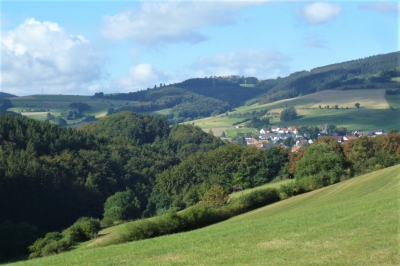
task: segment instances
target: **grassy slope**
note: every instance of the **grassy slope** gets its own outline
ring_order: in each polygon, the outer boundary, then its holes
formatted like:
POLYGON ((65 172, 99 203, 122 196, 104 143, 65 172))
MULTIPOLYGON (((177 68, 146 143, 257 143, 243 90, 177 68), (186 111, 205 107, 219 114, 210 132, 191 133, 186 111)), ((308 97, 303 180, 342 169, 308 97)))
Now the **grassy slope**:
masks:
MULTIPOLYGON (((383 129, 388 131, 394 128, 400 129, 400 112, 388 110, 389 104, 395 108, 400 107, 400 99, 396 96, 385 97, 384 93, 385 89, 368 89, 366 90, 336 91, 331 90, 323 91, 301 97, 283 100, 268 104, 261 105, 243 106, 236 109, 233 113, 245 113, 267 109, 272 113, 279 114, 285 107, 295 107, 301 118, 292 122, 286 123, 281 122, 278 115, 270 116, 270 123, 276 125, 284 126, 299 125, 314 125, 319 126, 327 123, 346 127, 350 130, 357 130, 366 131, 376 129, 383 129), (329 105, 332 107, 337 104, 339 106, 339 110, 331 109, 324 109, 324 106, 329 105), (361 105, 361 109, 356 109, 354 105, 357 101, 361 105), (318 109, 320 104, 323 109, 318 109)), ((222 116, 211 117, 193 121, 197 125, 206 130, 214 127, 226 129, 229 136, 235 136, 239 130, 233 128, 231 125, 236 122, 242 120, 239 118, 231 118, 221 115, 222 116)), ((240 129, 240 131, 252 131, 254 129, 240 129)))
MULTIPOLYGON (((49 109, 52 114, 59 117, 61 113, 67 111, 70 103, 75 102, 80 102, 87 103, 91 108, 90 110, 83 112, 88 115, 93 115, 97 117, 97 118, 105 116, 109 107, 125 105, 127 101, 108 100, 108 99, 103 100, 101 99, 93 99, 89 96, 67 95, 33 95, 29 96, 14 98, 10 98, 10 99, 14 108, 10 108, 11 111, 20 112, 21 110, 34 109, 49 109)), ((45 121, 47 112, 36 113, 34 112, 25 112, 22 114, 38 120, 45 121)), ((76 120, 72 120, 66 121, 70 124, 76 123, 83 119, 76 120)))
POLYGON ((17 265, 181 265, 331 265, 400 265, 400 257, 398 252, 399 240, 400 165, 355 178, 344 182, 267 206, 209 227, 189 232, 124 244, 71 252, 55 256, 18 263, 17 265))

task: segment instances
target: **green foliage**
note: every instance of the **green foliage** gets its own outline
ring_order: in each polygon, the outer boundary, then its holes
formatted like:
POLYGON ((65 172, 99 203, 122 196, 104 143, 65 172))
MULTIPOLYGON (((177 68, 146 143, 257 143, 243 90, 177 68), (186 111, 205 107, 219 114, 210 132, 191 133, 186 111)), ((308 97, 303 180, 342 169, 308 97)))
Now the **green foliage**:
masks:
POLYGON ((223 206, 226 202, 228 197, 222 186, 218 185, 214 185, 208 190, 207 190, 202 199, 203 203, 208 206, 219 207, 223 206))
MULTIPOLYGON (((229 191, 236 186, 241 186, 248 188, 263 184, 277 177, 288 161, 288 157, 289 151, 278 147, 262 150, 252 147, 247 147, 239 145, 229 145, 206 153, 200 152, 190 156, 178 165, 157 175, 156 182, 153 190, 152 197, 161 199, 157 208, 166 209, 173 207, 178 207, 172 203, 182 201, 187 203, 200 201, 199 195, 202 195, 214 185, 221 185, 225 191, 229 191), (197 189, 197 193, 193 193, 193 189, 197 189)), ((158 204, 151 204, 153 209, 158 204)))
POLYGON ((23 254, 25 254, 28 247, 31 244, 36 240, 39 234, 37 228, 27 223, 13 223, 9 221, 4 221, 0 226, 0 262, 13 256, 17 256, 23 254))
POLYGON ((304 182, 311 182, 311 184, 314 180, 317 184, 317 186, 324 186, 328 185, 333 184, 339 181, 340 177, 343 173, 344 160, 343 155, 338 153, 329 145, 325 143, 318 143, 309 147, 304 154, 303 158, 297 162, 297 165, 295 175, 296 179, 300 182, 303 180, 308 180, 304 182))
POLYGON ((282 122, 286 122, 294 120, 298 117, 296 109, 294 107, 290 107, 283 110, 280 115, 280 119, 282 122))
POLYGON ((125 190, 127 191, 122 192, 118 192, 111 196, 107 199, 104 205, 104 217, 112 220, 113 221, 127 220, 134 219, 140 217, 140 203, 133 191, 129 189, 125 190))
POLYGON ((44 238, 40 238, 35 241, 29 248, 30 253, 29 258, 31 259, 40 257, 53 255, 68 251, 72 245, 95 237, 100 229, 100 221, 97 219, 86 217, 81 217, 71 226, 66 229, 61 233, 57 232, 51 232, 46 234, 44 238))
POLYGON ((12 104, 10 100, 5 98, 0 98, 0 111, 1 109, 5 110, 12 107, 12 104))
MULTIPOLYGON (((127 229, 128 232, 122 236, 119 242, 123 242, 134 241, 151 238, 164 235, 187 231, 200 228, 206 226, 222 221, 234 216, 262 206, 276 202, 280 200, 279 193, 276 189, 266 188, 268 189, 260 189, 240 197, 224 207, 213 207, 212 204, 199 204, 191 207, 180 213, 171 210, 165 215, 155 217, 150 219, 140 220, 130 224, 127 229)), ((213 195, 218 194, 224 194, 222 188, 216 186, 207 192, 213 195)), ((216 200, 211 200, 213 204, 216 200)))
POLYGON ((57 120, 57 122, 59 126, 63 126, 67 125, 67 121, 61 117, 60 116, 57 120))

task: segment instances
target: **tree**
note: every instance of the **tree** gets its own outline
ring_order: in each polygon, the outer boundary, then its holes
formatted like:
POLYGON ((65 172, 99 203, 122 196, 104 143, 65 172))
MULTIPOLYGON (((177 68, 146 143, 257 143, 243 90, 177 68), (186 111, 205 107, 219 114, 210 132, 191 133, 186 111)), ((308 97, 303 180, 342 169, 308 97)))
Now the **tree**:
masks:
POLYGON ((217 207, 223 206, 226 202, 228 197, 227 196, 222 186, 218 185, 215 185, 212 187, 204 194, 203 199, 203 203, 210 206, 217 207))
POLYGON ((67 125, 67 121, 61 117, 59 117, 57 121, 59 126, 63 126, 67 125))
POLYGON ((308 178, 315 178, 322 183, 323 186, 336 183, 340 177, 343 173, 344 159, 343 155, 339 153, 332 147, 327 143, 316 143, 318 144, 311 145, 306 151, 302 159, 297 162, 295 174, 296 179, 300 181, 301 179, 308 178))
POLYGON ((281 112, 280 119, 283 122, 291 121, 297 119, 298 117, 296 109, 294 107, 290 107, 285 109, 281 112))
POLYGON ((356 103, 355 106, 357 109, 360 108, 360 103, 356 103))
POLYGON ((224 130, 221 135, 221 137, 225 138, 226 136, 226 134, 224 130))
POLYGON ((111 108, 108 108, 107 112, 107 116, 113 114, 115 112, 114 108, 110 107, 111 108))
POLYGON ((114 221, 123 220, 127 220, 137 218, 140 216, 139 209, 140 209, 140 205, 139 201, 135 195, 133 191, 128 188, 123 192, 118 192, 111 196, 107 199, 104 205, 104 217, 110 219, 114 221))

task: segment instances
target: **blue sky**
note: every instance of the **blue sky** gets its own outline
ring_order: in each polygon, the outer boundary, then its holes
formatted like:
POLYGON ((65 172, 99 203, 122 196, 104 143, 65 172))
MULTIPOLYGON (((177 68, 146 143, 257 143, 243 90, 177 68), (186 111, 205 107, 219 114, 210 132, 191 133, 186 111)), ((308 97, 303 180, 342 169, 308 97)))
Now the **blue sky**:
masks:
POLYGON ((164 83, 169 84, 196 77, 236 75, 253 76, 262 79, 282 77, 294 72, 331 64, 399 50, 399 1, 234 1, 220 0, 213 1, 1 1, 1 90, 21 96, 41 93, 42 89, 48 94, 70 94, 89 95, 102 91, 106 93, 136 91, 164 83))

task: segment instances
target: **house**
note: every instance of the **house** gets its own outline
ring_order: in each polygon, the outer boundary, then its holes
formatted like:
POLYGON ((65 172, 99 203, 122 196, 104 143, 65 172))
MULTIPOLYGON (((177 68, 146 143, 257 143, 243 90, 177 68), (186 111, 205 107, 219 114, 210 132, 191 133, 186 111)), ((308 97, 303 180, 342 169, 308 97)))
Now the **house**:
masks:
POLYGON ((324 126, 320 128, 320 134, 323 135, 327 135, 328 133, 328 127, 326 126, 324 126))
POLYGON ((371 136, 381 135, 384 134, 384 130, 372 130, 368 132, 368 135, 371 136))
POLYGON ((288 129, 283 127, 283 128, 278 129, 278 133, 282 133, 280 134, 284 133, 288 133, 288 129))
POLYGON ((277 132, 281 129, 277 126, 272 126, 271 129, 272 132, 277 132))
POLYGON ((291 150, 291 152, 299 152, 301 148, 300 146, 293 146, 291 150))
POLYGON ((252 136, 252 135, 253 134, 247 134, 245 137, 246 140, 254 138, 252 136))
POLYGON ((267 128, 263 128, 260 130, 260 134, 264 134, 269 133, 269 132, 267 128))
POLYGON ((298 131, 298 130, 295 126, 291 126, 287 128, 287 129, 289 133, 291 132, 297 135, 298 131))
POLYGON ((351 135, 345 135, 347 136, 343 136, 343 141, 347 141, 350 140, 355 139, 358 137, 351 135))
POLYGON ((308 142, 310 145, 314 142, 313 141, 312 139, 309 139, 308 142))
POLYGON ((277 135, 273 133, 267 133, 265 134, 260 134, 259 137, 261 139, 272 139, 277 135))
POLYGON ((360 131, 355 131, 355 133, 353 135, 357 137, 359 137, 364 136, 364 132, 360 131))
POLYGON ((253 138, 247 139, 246 137, 246 141, 247 145, 255 145, 259 142, 255 139, 253 138))
POLYGON ((343 141, 343 136, 339 136, 335 135, 337 136, 330 136, 330 138, 332 138, 336 140, 337 142, 342 143, 343 141))

